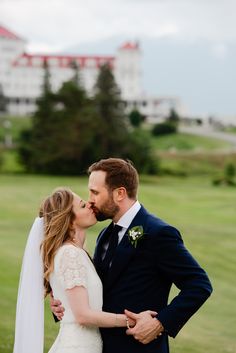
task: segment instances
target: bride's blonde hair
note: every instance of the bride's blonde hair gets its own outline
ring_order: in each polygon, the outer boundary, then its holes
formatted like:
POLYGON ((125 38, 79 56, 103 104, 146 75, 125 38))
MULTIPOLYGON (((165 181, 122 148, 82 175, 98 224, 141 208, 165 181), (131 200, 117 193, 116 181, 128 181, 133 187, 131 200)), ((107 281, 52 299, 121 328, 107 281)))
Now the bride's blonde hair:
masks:
POLYGON ((41 245, 44 268, 44 280, 45 296, 50 293, 51 289, 49 281, 49 275, 53 270, 54 258, 57 251, 62 245, 64 242, 73 237, 73 222, 75 218, 75 215, 73 211, 73 206, 74 194, 70 189, 66 188, 58 188, 48 197, 44 200, 40 208, 39 216, 44 218, 44 239, 41 245))

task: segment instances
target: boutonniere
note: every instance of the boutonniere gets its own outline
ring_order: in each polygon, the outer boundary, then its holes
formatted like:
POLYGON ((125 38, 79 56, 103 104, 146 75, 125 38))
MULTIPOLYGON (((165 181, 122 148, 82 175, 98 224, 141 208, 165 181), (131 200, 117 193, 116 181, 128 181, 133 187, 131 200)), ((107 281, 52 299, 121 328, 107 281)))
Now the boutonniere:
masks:
POLYGON ((128 232, 128 237, 131 244, 136 248, 139 240, 144 236, 143 227, 141 226, 135 226, 131 228, 128 232))

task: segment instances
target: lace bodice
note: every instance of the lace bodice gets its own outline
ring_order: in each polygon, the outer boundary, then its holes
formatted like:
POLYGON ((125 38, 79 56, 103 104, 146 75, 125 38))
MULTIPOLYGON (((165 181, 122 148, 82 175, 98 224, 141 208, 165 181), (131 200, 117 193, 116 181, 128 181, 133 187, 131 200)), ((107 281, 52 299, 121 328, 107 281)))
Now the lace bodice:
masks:
POLYGON ((60 331, 56 340, 49 353, 100 353, 102 350, 102 344, 100 334, 98 328, 82 326, 76 323, 66 295, 66 290, 78 286, 83 286, 88 290, 89 303, 90 307, 95 310, 102 310, 102 285, 100 279, 97 274, 93 264, 86 252, 82 249, 78 248, 71 244, 66 244, 59 249, 54 260, 54 269, 50 276, 50 284, 53 291, 54 298, 60 300, 65 310, 63 318, 60 324, 60 331))

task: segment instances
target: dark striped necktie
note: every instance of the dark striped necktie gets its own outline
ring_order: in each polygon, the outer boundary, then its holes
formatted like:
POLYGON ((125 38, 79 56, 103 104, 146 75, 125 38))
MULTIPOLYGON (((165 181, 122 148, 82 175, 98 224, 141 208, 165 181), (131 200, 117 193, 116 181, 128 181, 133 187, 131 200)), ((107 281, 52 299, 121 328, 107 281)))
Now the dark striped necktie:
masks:
POLYGON ((118 244, 118 234, 122 227, 118 225, 114 225, 109 236, 109 242, 107 250, 104 258, 102 262, 102 266, 105 271, 109 269, 110 264, 112 260, 116 249, 118 244))

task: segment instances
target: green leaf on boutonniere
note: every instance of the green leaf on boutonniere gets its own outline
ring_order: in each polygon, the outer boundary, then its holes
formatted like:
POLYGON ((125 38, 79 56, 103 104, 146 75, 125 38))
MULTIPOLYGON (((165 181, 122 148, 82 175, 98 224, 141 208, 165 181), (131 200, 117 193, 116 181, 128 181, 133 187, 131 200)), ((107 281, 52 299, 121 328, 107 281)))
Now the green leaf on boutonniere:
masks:
POLYGON ((143 227, 141 226, 135 226, 131 228, 128 232, 128 237, 131 244, 136 248, 139 241, 144 236, 143 227))

